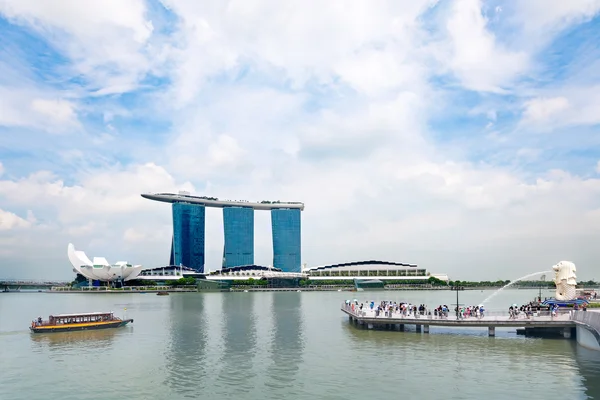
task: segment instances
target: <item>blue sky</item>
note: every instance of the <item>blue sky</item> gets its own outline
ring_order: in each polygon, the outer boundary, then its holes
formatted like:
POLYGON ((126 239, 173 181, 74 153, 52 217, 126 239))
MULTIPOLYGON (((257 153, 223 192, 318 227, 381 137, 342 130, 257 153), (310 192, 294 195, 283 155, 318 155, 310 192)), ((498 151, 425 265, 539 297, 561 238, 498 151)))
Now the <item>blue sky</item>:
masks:
MULTIPOLYGON (((373 258, 413 263, 461 279, 509 279, 528 271, 538 271, 564 259, 576 262, 581 277, 600 279, 594 264, 600 255, 595 245, 600 237, 600 1, 533 0, 525 2, 467 0, 366 3, 341 1, 237 1, 147 0, 80 2, 73 0, 0 1, 0 277, 70 278, 66 249, 69 242, 91 254, 155 267, 167 263, 171 230, 170 207, 142 199, 139 193, 187 190, 197 194, 234 199, 303 201, 303 262, 313 265, 373 258)), ((207 268, 219 269, 223 240, 222 215, 210 209, 207 225, 207 268)), ((256 213, 256 263, 272 264, 269 215, 256 213)))

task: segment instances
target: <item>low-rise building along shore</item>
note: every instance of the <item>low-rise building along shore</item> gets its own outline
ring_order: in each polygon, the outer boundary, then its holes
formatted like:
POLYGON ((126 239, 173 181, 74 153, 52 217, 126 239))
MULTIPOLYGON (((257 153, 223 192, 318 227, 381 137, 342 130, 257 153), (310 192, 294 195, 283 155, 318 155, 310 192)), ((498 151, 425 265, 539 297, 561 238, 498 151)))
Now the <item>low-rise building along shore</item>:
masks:
POLYGON ((446 282, 450 281, 447 274, 433 273, 428 273, 425 268, 420 268, 415 264, 402 263, 372 260, 318 266, 303 268, 303 272, 307 275, 309 280, 345 280, 352 281, 356 279, 363 280, 376 279, 384 281, 421 280, 425 281, 432 277, 446 282))

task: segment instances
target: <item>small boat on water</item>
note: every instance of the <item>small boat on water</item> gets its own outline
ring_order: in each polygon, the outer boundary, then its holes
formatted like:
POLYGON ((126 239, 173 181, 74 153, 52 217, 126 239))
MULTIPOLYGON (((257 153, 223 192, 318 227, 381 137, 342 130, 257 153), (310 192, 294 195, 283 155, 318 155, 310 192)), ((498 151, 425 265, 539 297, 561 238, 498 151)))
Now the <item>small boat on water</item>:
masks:
POLYGON ((134 319, 123 319, 114 316, 112 312, 97 312, 93 313, 67 314, 50 315, 48 321, 43 321, 41 317, 31 322, 30 330, 34 333, 60 332, 86 330, 103 329, 116 328, 124 326, 131 322, 132 324, 134 319))
POLYGON ((157 292, 157 295, 160 296, 168 296, 169 294, 169 292, 165 291, 161 291, 157 292))

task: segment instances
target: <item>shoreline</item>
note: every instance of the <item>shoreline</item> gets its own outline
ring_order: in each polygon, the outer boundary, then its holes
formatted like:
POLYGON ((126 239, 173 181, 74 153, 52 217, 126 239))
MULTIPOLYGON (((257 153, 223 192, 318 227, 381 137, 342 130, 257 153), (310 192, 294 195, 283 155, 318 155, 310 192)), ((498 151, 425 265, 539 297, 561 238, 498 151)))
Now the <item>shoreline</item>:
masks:
MULTIPOLYGON (((284 291, 307 292, 321 291, 337 292, 359 292, 353 287, 348 286, 306 287, 282 287, 278 288, 270 287, 247 287, 239 286, 226 289, 204 290, 199 290, 195 288, 154 288, 139 287, 112 289, 103 289, 99 288, 89 289, 72 289, 68 287, 62 287, 43 290, 37 289, 23 289, 19 291, 9 291, 12 293, 32 293, 36 292, 43 293, 88 293, 99 294, 132 293, 145 294, 162 292, 177 293, 229 292, 279 292, 284 291)), ((368 289, 359 291, 373 292, 376 291, 453 291, 451 287, 437 287, 386 287, 379 289, 368 289)), ((460 291, 473 291, 498 290, 503 287, 465 287, 460 291)), ((528 285, 527 287, 513 287, 507 288, 504 290, 537 290, 541 288, 528 285)), ((543 291, 554 290, 551 288, 542 288, 543 291)))

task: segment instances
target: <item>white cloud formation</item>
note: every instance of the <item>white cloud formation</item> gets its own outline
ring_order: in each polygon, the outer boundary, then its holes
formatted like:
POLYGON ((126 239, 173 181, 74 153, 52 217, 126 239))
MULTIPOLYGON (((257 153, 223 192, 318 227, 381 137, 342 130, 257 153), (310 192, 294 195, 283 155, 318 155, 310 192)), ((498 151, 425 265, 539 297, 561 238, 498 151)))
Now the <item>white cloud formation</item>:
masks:
POLYGON ((525 121, 535 123, 542 122, 542 123, 554 118, 560 113, 568 109, 569 107, 569 101, 564 97, 554 97, 552 98, 538 98, 527 101, 524 106, 523 117, 525 121))
POLYGON ((28 213, 28 219, 24 219, 20 217, 14 213, 0 209, 0 231, 17 229, 20 228, 30 228, 35 221, 35 218, 31 212, 28 213))
POLYGON ((231 1, 227 3, 201 3, 191 0, 167 0, 163 2, 181 18, 173 51, 170 55, 175 67, 172 75, 174 80, 173 93, 177 105, 185 105, 197 96, 206 79, 217 73, 233 69, 251 60, 260 67, 271 67, 270 73, 281 71, 294 87, 301 88, 306 82, 314 79, 323 83, 333 83, 338 77, 360 90, 374 91, 392 87, 395 83, 410 82, 421 77, 415 59, 418 52, 413 43, 420 31, 417 19, 421 13, 437 2, 432 0, 420 0, 401 5, 391 1, 382 2, 379 7, 366 7, 360 2, 331 1, 326 4, 316 1, 289 1, 282 3, 263 0, 253 2, 231 1), (357 26, 357 17, 363 22, 357 26), (310 20, 310 29, 306 28, 310 20))
POLYGON ((73 103, 69 101, 61 99, 51 99, 45 94, 25 89, 20 89, 4 87, 0 87, 0 126, 33 128, 54 133, 70 131, 80 126, 77 116, 75 107, 73 103))
POLYGON ((41 114, 48 119, 52 120, 59 124, 72 125, 76 124, 76 116, 73 104, 63 100, 34 99, 31 105, 31 109, 41 114))
POLYGON ((144 0, 109 0, 101 1, 51 0, 40 2, 33 0, 0 0, 0 13, 12 21, 32 28, 49 40, 60 51, 73 60, 74 75, 83 74, 90 82, 90 89, 97 90, 103 94, 118 93, 132 89, 149 69, 152 60, 145 55, 144 50, 153 29, 152 23, 145 18, 146 6, 144 0))
POLYGON ((588 20, 600 12, 600 3, 596 0, 572 0, 568 1, 556 0, 530 0, 516 3, 518 10, 515 14, 516 18, 523 20, 527 22, 523 27, 527 33, 532 33, 535 35, 543 35, 549 32, 556 33, 568 26, 588 20))
MULTIPOLYGON (((596 112, 594 89, 558 88, 520 92, 513 82, 535 70, 535 53, 506 41, 485 16, 479 0, 460 0, 447 8, 434 1, 383 2, 368 6, 358 1, 258 1, 200 2, 189 0, 163 0, 176 23, 166 32, 156 29, 161 19, 149 14, 144 2, 50 2, 38 7, 34 1, 0 1, 0 12, 13 22, 45 34, 60 53, 68 55, 72 69, 90 81, 94 96, 106 96, 101 106, 82 98, 91 93, 65 92, 62 97, 50 90, 0 90, 0 124, 45 130, 104 123, 102 132, 91 132, 86 148, 68 140, 47 145, 57 157, 56 166, 21 170, 13 159, 0 164, 0 207, 21 214, 32 209, 31 228, 16 246, 0 234, 0 254, 7 261, 35 246, 45 255, 54 275, 71 276, 64 263, 67 242, 90 253, 157 267, 167 262, 172 231, 170 206, 141 198, 139 193, 187 190, 195 194, 234 199, 304 201, 307 207, 303 214, 303 261, 310 265, 375 258, 418 263, 432 272, 446 272, 461 279, 511 278, 525 269, 548 268, 559 259, 574 259, 585 277, 598 254, 594 247, 580 247, 600 234, 600 180, 586 174, 540 166, 535 172, 479 161, 466 151, 455 149, 445 129, 457 121, 439 121, 453 112, 494 130, 482 132, 495 147, 514 145, 503 107, 485 102, 455 110, 464 99, 462 89, 500 95, 517 92, 527 126, 593 124, 600 112, 596 112), (149 72, 166 79, 147 94, 137 92, 123 101, 107 94, 132 91, 149 72), (434 83, 436 78, 450 72, 458 82, 448 91, 434 83), (58 160, 86 160, 85 168, 69 169, 58 160), (164 118, 156 127, 151 117, 164 118), (88 111, 96 120, 85 122, 88 111)), ((207 269, 218 269, 222 256, 222 211, 210 208, 207 212, 207 269)), ((269 213, 255 213, 256 263, 268 265, 272 262, 269 213)), ((543 158, 536 143, 520 143, 510 156, 527 164, 543 158)), ((493 18, 514 17, 508 6, 493 18)), ((556 26, 556 15, 538 26, 556 26)), ((37 276, 36 263, 29 259, 30 275, 37 276)))
POLYGON ((453 5, 452 13, 447 23, 447 27, 451 41, 450 67, 464 86, 470 89, 480 91, 503 92, 506 88, 519 74, 524 72, 528 66, 529 62, 527 55, 523 52, 506 50, 497 42, 495 37, 487 28, 487 19, 482 15, 481 0, 457 0, 453 5))
POLYGON ((163 168, 151 163, 141 165, 134 165, 125 169, 116 166, 112 169, 79 176, 79 184, 73 185, 66 185, 62 179, 46 171, 39 171, 17 181, 9 180, 0 180, 0 193, 6 204, 37 205, 42 211, 49 211, 56 214, 58 223, 69 225, 80 225, 86 223, 85 219, 90 217, 97 218, 106 213, 113 215, 123 215, 134 212, 152 209, 151 203, 141 197, 141 193, 153 191, 157 187, 165 187, 172 191, 183 190, 194 190, 193 186, 188 183, 176 184, 173 177, 163 168), (44 203, 38 203, 43 197, 44 203))
POLYGON ((535 98, 528 100, 524 103, 523 114, 521 124, 528 127, 536 127, 546 130, 550 130, 568 126, 587 125, 594 125, 600 123, 600 86, 596 85, 589 87, 568 87, 555 90, 554 93, 559 93, 562 95, 535 98))

